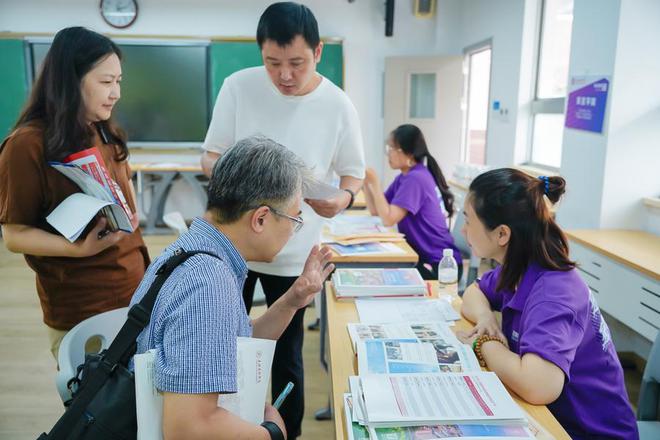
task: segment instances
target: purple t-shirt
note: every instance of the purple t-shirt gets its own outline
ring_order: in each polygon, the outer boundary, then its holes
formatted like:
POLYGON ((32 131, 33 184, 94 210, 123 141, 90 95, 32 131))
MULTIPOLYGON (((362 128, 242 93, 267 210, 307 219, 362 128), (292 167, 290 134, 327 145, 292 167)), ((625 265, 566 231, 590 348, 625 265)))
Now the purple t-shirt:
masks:
POLYGON ((623 372, 611 339, 609 328, 602 317, 595 299, 576 271, 555 271, 533 264, 526 270, 516 292, 495 290, 500 276, 501 266, 485 274, 479 282, 479 287, 488 299, 492 308, 502 312, 502 330, 508 340, 511 350, 521 356, 527 353, 533 353, 561 368, 565 375, 565 382, 562 392, 556 401, 547 406, 572 438, 614 438, 629 439, 638 438, 635 416, 628 401, 624 383, 623 372))
POLYGON ((399 206, 409 212, 398 224, 398 230, 405 235, 407 241, 420 257, 421 262, 428 263, 437 263, 442 257, 443 248, 453 248, 454 257, 459 265, 462 261, 460 252, 455 245, 448 228, 446 218, 441 208, 442 200, 440 192, 432 175, 425 165, 418 163, 405 174, 399 174, 385 192, 385 196, 389 204, 399 206))

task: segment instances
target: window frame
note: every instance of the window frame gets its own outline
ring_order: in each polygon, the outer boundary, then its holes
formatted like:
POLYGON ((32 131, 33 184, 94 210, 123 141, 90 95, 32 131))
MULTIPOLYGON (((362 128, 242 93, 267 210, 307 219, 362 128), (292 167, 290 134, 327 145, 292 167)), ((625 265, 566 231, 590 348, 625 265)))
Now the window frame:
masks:
POLYGON ((468 116, 470 97, 470 56, 489 49, 491 53, 491 58, 489 74, 489 81, 486 126, 486 136, 484 144, 484 165, 488 163, 488 131, 490 127, 490 117, 492 93, 493 46, 493 38, 489 38, 463 48, 462 54, 463 56, 463 77, 462 112, 462 126, 461 133, 460 158, 462 162, 469 163, 468 138, 468 116))
POLYGON ((534 139, 535 119, 537 114, 565 114, 566 97, 542 98, 538 98, 541 56, 543 48, 543 38, 545 11, 547 0, 540 0, 540 6, 538 11, 537 22, 538 33, 536 33, 535 50, 535 60, 533 73, 534 83, 534 93, 530 108, 530 112, 526 160, 525 165, 548 170, 555 172, 559 172, 561 166, 555 166, 532 161, 534 149, 534 139))

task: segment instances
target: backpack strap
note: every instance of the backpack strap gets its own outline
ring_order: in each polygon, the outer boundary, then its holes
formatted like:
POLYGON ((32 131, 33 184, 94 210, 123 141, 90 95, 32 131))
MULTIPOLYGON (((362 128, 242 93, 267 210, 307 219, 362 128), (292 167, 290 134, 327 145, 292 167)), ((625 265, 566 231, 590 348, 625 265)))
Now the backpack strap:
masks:
POLYGON ((96 394, 103 386, 123 359, 129 358, 137 338, 149 322, 158 293, 175 268, 192 256, 198 254, 206 254, 219 259, 218 255, 205 251, 189 251, 179 248, 174 253, 166 262, 162 264, 156 272, 156 277, 149 289, 139 303, 133 305, 128 312, 128 318, 104 355, 98 367, 91 373, 87 383, 80 391, 67 410, 53 427, 47 437, 39 438, 58 439, 66 439, 70 430, 81 417, 96 394))

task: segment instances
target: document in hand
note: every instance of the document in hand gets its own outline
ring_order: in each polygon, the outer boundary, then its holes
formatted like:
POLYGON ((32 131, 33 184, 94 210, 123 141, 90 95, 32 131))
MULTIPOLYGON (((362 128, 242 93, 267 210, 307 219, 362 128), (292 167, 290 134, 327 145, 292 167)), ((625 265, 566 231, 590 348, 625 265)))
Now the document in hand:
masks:
POLYGON ((47 221, 59 232, 72 242, 78 238, 87 225, 99 211, 107 218, 109 231, 114 231, 120 230, 133 233, 131 222, 133 215, 120 187, 109 175, 98 150, 94 147, 69 156, 61 163, 57 162, 49 162, 52 166, 75 183, 87 197, 81 197, 79 193, 73 194, 66 199, 47 217, 47 221), (96 204, 90 198, 98 199, 96 204))
POLYGON ((524 413, 511 397, 495 374, 491 372, 473 372, 467 373, 374 375, 359 376, 364 400, 366 421, 368 425, 375 427, 416 426, 420 425, 466 423, 525 425, 526 421, 524 413))
POLYGON ((348 297, 373 297, 396 296, 424 296, 427 292, 426 284, 417 270, 413 268, 405 269, 398 268, 394 269, 385 268, 373 269, 337 269, 332 277, 337 298, 348 297))
POLYGON ((263 423, 264 409, 276 341, 266 339, 239 337, 237 354, 238 364, 238 392, 234 394, 219 394, 218 405, 230 411, 245 420, 255 424, 263 423))
POLYGON ((390 298, 377 300, 367 299, 357 299, 355 303, 361 323, 366 324, 395 323, 426 322, 446 321, 446 322, 459 320, 460 316, 447 300, 439 299, 391 299, 390 298))
POLYGON ((101 211, 108 220, 109 229, 113 231, 120 230, 131 233, 133 229, 130 221, 121 207, 113 202, 107 201, 81 193, 75 193, 68 197, 53 210, 46 218, 47 222, 61 234, 71 242, 75 242, 95 216, 101 211))
MULTIPOLYGON (((239 337, 237 341, 237 378, 238 392, 231 394, 220 394, 218 400, 218 405, 230 411, 245 420, 257 424, 263 422, 264 409, 269 381, 272 362, 276 341, 263 339, 239 337)), ((156 439, 162 438, 162 394, 155 388, 154 373, 155 349, 134 357, 135 371, 137 415, 138 425, 138 439, 156 439)))
POLYGON ((449 372, 480 371, 480 366, 471 348, 459 341, 444 322, 424 323, 355 324, 348 324, 348 331, 358 355, 358 367, 360 374, 412 373, 425 372, 449 372))
POLYGON ((307 199, 322 200, 328 200, 345 194, 343 190, 321 181, 314 178, 306 178, 303 182, 303 198, 307 199))

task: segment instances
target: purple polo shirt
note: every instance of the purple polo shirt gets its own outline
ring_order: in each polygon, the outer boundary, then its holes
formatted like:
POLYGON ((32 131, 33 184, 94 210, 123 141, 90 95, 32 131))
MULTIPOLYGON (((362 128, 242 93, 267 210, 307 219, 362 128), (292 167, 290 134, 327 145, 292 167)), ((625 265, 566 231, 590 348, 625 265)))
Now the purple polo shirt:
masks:
POLYGON ((407 241, 420 257, 421 262, 428 263, 437 263, 442 257, 443 248, 453 248, 454 257, 460 266, 462 260, 460 252, 455 245, 447 225, 446 218, 441 207, 442 201, 441 194, 432 175, 425 165, 418 163, 405 174, 399 174, 385 192, 385 196, 389 204, 399 206, 409 212, 398 224, 398 230, 405 235, 407 241))
POLYGON ((635 416, 629 403, 624 383, 623 372, 610 336, 609 328, 602 317, 595 299, 576 271, 555 271, 532 264, 526 271, 516 292, 495 290, 500 274, 501 266, 485 274, 479 283, 480 288, 489 301, 492 308, 502 312, 502 328, 512 351, 522 356, 526 353, 533 353, 563 369, 566 378, 562 392, 556 401, 547 406, 573 439, 590 438, 609 438, 632 439, 638 438, 635 416))

